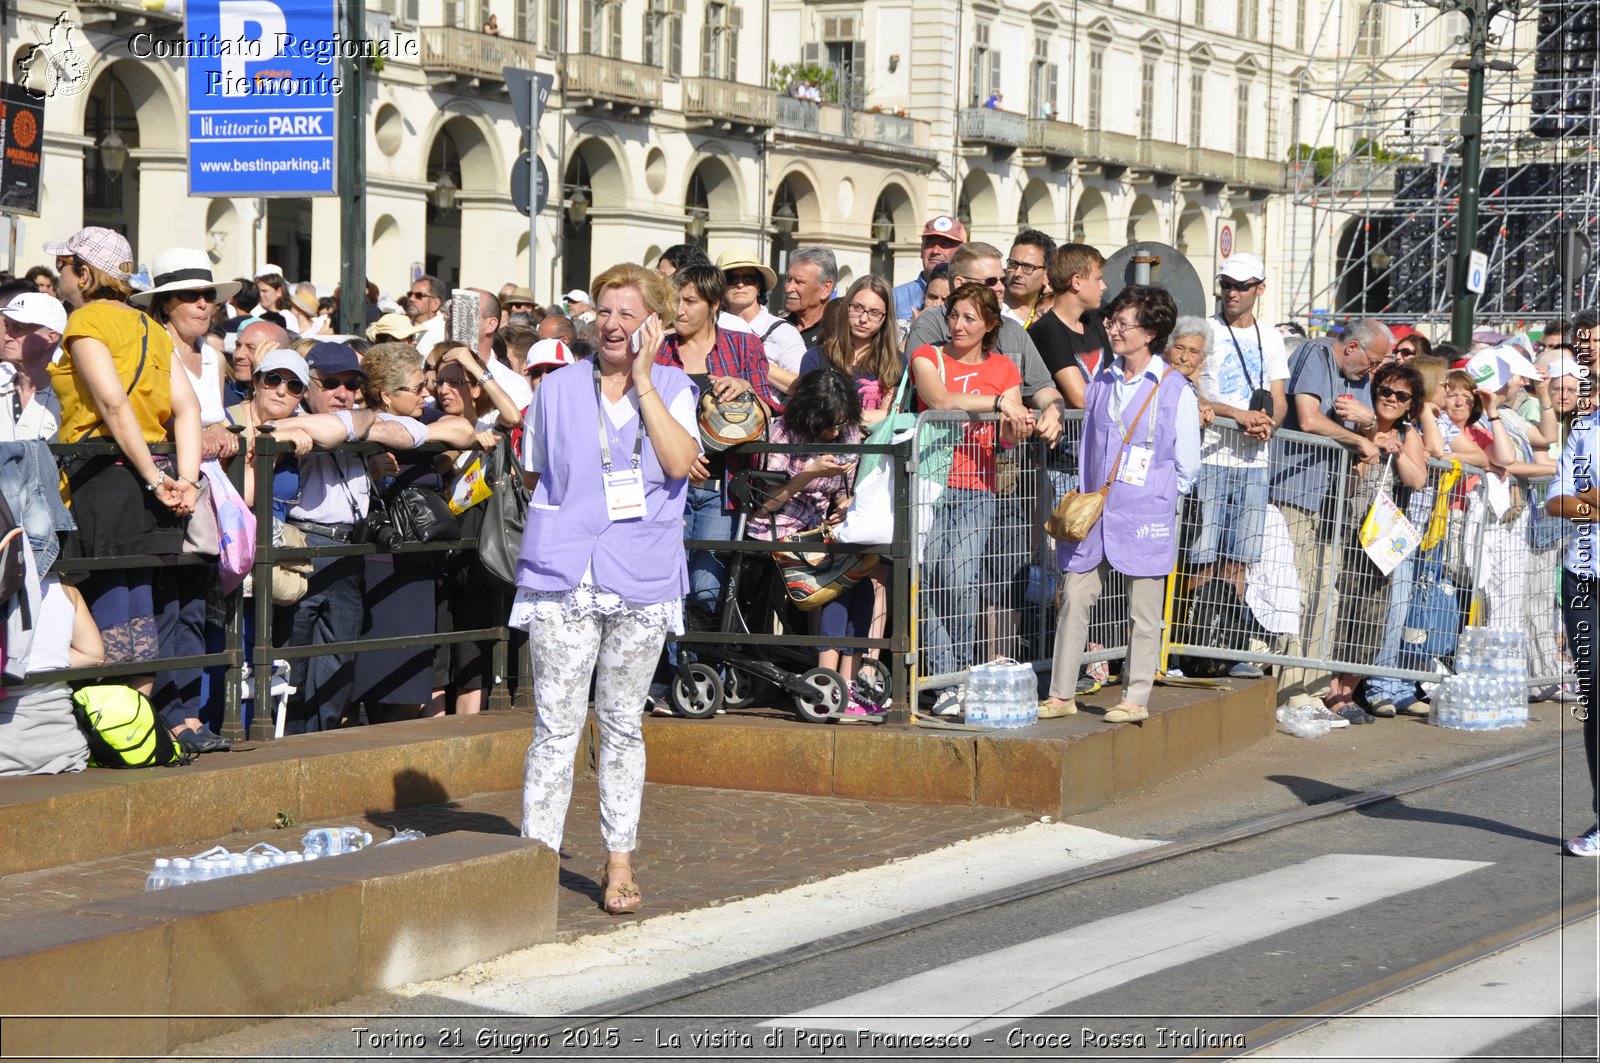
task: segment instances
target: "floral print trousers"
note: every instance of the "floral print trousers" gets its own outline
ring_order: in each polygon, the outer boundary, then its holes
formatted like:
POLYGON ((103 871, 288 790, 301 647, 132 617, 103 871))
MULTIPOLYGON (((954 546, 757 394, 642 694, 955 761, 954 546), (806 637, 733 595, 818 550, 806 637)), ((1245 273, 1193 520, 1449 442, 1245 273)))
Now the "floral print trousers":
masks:
POLYGON ((645 773, 642 709, 669 627, 660 610, 601 613, 540 610, 529 626, 533 656, 536 715, 534 736, 526 757, 522 834, 559 851, 573 783, 574 760, 587 713, 590 676, 596 673, 595 712, 599 730, 598 776, 602 839, 608 852, 631 852, 635 847, 645 773))

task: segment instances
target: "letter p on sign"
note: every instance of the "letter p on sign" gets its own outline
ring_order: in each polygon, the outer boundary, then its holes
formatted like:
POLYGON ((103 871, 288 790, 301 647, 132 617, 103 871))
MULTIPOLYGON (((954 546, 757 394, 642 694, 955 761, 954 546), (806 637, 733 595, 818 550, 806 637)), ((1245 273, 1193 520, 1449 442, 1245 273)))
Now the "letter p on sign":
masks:
POLYGON ((219 35, 222 54, 220 58, 223 95, 244 96, 249 94, 245 86, 245 64, 247 59, 258 62, 277 58, 280 53, 278 42, 284 38, 287 24, 282 9, 268 0, 219 0, 219 35))

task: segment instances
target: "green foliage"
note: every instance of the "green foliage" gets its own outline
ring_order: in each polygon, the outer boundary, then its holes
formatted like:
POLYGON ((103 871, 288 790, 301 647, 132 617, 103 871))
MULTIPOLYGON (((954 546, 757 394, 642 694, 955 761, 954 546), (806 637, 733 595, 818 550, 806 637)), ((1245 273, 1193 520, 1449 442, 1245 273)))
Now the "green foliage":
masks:
POLYGON ((1328 178, 1331 174, 1336 161, 1336 153, 1332 147, 1313 147, 1307 144, 1301 143, 1294 146, 1290 152, 1289 161, 1296 165, 1312 164, 1315 179, 1320 181, 1328 178))
POLYGON ((299 821, 293 811, 286 809, 281 809, 277 811, 275 818, 275 826, 279 829, 287 829, 295 827, 299 825, 299 821))
POLYGON ((794 63, 781 65, 774 61, 770 67, 770 86, 775 92, 786 93, 793 85, 803 82, 809 82, 819 88, 824 101, 833 103, 838 101, 839 89, 837 74, 833 68, 816 64, 794 63))
POLYGON ((1384 147, 1381 142, 1371 138, 1361 137, 1353 142, 1350 154, 1351 158, 1367 158, 1374 161, 1383 162, 1405 161, 1406 157, 1398 153, 1393 152, 1384 147))

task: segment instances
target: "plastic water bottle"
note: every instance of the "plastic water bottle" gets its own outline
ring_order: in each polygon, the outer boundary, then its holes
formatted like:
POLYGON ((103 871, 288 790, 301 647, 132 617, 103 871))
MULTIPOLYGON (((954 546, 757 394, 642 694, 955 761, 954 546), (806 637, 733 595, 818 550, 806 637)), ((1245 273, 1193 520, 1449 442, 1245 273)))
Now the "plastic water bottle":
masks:
POLYGON ((172 870, 171 861, 167 858, 157 858, 146 880, 145 889, 149 891, 164 889, 172 885, 172 870))
POLYGON ((265 869, 271 865, 271 858, 263 854, 258 854, 248 857, 249 872, 256 872, 265 869))
POLYGON ((425 835, 420 831, 413 829, 399 830, 391 837, 381 842, 377 843, 375 847, 380 847, 422 839, 425 835))
POLYGON ((966 722, 976 724, 985 724, 992 723, 994 719, 994 697, 995 693, 994 670, 988 665, 973 666, 969 673, 966 694, 966 722))
POLYGON ((192 863, 188 858, 173 858, 170 862, 170 871, 169 886, 177 886, 186 885, 194 881, 192 863))
POLYGON ((1020 664, 1015 667, 1016 684, 1014 693, 1016 710, 1013 727, 1025 727, 1037 722, 1038 684, 1036 675, 1031 665, 1020 664))
POLYGON ((347 826, 335 828, 317 828, 310 831, 302 838, 302 845, 307 855, 330 856, 358 850, 371 844, 371 835, 357 827, 347 826))

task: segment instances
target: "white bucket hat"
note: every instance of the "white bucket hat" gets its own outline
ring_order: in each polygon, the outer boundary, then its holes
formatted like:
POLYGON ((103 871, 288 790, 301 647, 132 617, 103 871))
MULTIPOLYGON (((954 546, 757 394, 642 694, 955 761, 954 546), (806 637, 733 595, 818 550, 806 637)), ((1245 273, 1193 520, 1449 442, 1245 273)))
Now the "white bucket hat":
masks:
POLYGON ((128 301, 133 305, 148 309, 159 296, 174 292, 216 289, 216 303, 225 302, 239 291, 240 286, 237 281, 228 280, 219 282, 214 278, 209 257, 203 250, 173 247, 156 258, 151 271, 153 285, 151 289, 133 294, 128 301))

